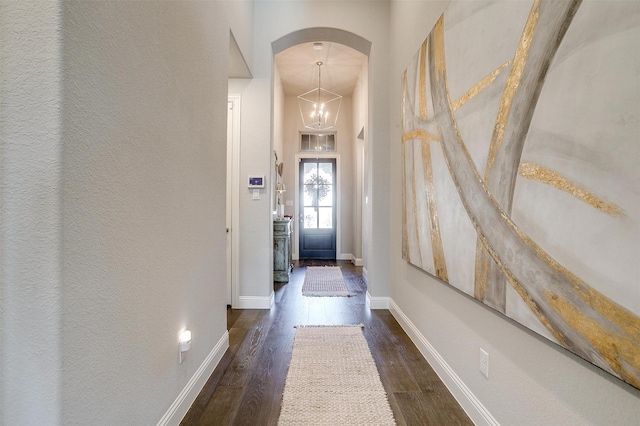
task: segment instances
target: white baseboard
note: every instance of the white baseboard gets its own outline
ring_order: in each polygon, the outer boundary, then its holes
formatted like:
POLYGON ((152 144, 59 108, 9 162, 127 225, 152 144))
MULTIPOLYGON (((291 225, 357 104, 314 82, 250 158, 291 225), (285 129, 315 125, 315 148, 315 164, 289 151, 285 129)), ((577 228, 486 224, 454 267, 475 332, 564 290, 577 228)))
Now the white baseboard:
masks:
POLYGON ((369 290, 366 293, 366 305, 368 309, 389 309, 389 305, 390 297, 376 297, 370 295, 369 290))
POLYGON ((476 425, 499 426, 498 422, 477 398, 444 359, 396 304, 391 298, 389 304, 389 309, 394 317, 416 346, 467 414, 476 425))
MULTIPOLYGON (((363 259, 361 258, 357 258, 353 255, 349 253, 343 253, 337 255, 337 260, 348 260, 352 262, 355 266, 363 266, 363 259)), ((296 261, 299 260, 298 254, 294 253, 293 255, 292 253, 292 260, 296 261)))
POLYGON ((351 261, 353 257, 354 256, 350 253, 342 253, 336 255, 336 260, 347 260, 351 261))
POLYGON ((164 415, 157 424, 159 426, 179 425, 200 392, 218 364, 229 346, 229 335, 227 331, 225 332, 183 389, 164 415))
POLYGON ((337 260, 346 260, 350 261, 356 266, 363 266, 363 259, 359 258, 356 258, 353 254, 349 253, 345 253, 338 255, 337 260))
POLYGON ((275 300, 275 295, 273 291, 268 297, 256 296, 239 296, 239 299, 237 309, 270 309, 273 307, 275 300))

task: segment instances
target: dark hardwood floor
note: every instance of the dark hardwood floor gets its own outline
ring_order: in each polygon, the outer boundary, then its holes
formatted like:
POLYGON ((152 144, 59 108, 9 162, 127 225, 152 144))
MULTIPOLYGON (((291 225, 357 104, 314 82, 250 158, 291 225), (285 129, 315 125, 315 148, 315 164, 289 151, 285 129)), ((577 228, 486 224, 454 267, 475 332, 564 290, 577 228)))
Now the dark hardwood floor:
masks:
POLYGON ((182 422, 181 425, 277 425, 281 401, 291 354, 295 324, 365 324, 364 332, 377 366, 397 423, 401 425, 469 425, 473 424, 393 317, 388 310, 367 310, 365 304, 366 287, 361 275, 361 267, 355 267, 350 262, 304 261, 296 264, 289 284, 275 284, 275 307, 270 310, 228 310, 228 328, 230 336, 230 346, 182 422), (303 297, 301 292, 306 266, 339 264, 351 292, 357 293, 356 297, 303 297))

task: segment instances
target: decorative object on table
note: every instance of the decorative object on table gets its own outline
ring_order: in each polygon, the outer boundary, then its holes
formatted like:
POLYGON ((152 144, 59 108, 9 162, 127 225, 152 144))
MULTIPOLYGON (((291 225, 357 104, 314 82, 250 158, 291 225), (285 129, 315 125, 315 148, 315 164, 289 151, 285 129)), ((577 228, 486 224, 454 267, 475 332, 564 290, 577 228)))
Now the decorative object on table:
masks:
POLYGON ((278 425, 395 425, 394 417, 367 342, 362 331, 362 325, 345 326, 298 326, 295 334, 291 359, 284 389, 281 412, 278 425))
POLYGON ((279 182, 276 187, 277 197, 277 215, 278 219, 283 219, 284 217, 284 206, 283 193, 286 192, 286 188, 284 184, 285 183, 279 182))
POLYGON ((302 288, 302 292, 303 296, 323 297, 347 297, 355 295, 349 291, 345 281, 340 267, 331 266, 311 267, 306 268, 305 276, 302 288))
POLYGON ((636 2, 568 1, 469 1, 452 0, 402 77, 403 258, 633 386, 640 389, 640 265, 638 261, 640 234, 640 157, 638 138, 640 131, 640 48, 640 24, 636 2))

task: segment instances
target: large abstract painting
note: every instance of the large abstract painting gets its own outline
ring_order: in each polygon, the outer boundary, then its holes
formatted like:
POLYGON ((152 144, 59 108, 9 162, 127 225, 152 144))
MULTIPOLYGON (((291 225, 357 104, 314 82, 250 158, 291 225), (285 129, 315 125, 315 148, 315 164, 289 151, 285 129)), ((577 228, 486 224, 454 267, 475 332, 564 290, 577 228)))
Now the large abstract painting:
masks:
POLYGON ((640 389, 640 47, 640 2, 556 0, 538 1, 451 1, 403 75, 403 253, 404 259, 634 386, 640 389))

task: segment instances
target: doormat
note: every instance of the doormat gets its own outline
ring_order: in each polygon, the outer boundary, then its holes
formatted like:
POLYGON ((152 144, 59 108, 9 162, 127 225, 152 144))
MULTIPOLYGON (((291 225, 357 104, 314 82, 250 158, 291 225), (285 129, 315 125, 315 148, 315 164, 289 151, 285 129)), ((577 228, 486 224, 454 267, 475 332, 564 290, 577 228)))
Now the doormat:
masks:
POLYGON ((353 296, 356 294, 350 293, 343 277, 340 267, 328 266, 320 267, 307 267, 302 289, 303 296, 322 297, 326 297, 341 296, 346 297, 353 296))
POLYGON ((299 425, 395 425, 394 417, 367 342, 362 332, 363 325, 347 325, 343 326, 298 326, 295 335, 291 360, 286 380, 280 417, 278 422, 278 426, 299 425))

